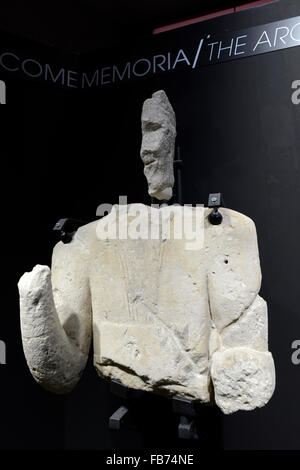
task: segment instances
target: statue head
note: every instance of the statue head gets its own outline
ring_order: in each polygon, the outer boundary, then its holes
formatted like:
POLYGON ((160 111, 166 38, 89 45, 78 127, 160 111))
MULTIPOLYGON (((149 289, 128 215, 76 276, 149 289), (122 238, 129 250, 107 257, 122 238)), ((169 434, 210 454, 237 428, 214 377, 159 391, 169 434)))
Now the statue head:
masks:
POLYGON ((176 121, 175 114, 166 94, 162 89, 152 94, 152 97, 144 102, 141 116, 142 130, 142 141, 140 154, 144 164, 144 173, 147 179, 149 195, 160 200, 169 200, 172 196, 172 190, 174 183, 174 175, 173 166, 176 130, 176 121))

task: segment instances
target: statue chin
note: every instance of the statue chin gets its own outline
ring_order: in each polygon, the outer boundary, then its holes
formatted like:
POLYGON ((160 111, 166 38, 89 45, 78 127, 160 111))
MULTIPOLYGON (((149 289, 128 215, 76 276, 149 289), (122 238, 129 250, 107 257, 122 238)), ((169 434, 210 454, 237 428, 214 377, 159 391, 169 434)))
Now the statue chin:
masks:
POLYGON ((161 190, 160 189, 156 190, 149 190, 149 195, 159 200, 170 200, 173 194, 172 189, 172 187, 167 187, 161 190))

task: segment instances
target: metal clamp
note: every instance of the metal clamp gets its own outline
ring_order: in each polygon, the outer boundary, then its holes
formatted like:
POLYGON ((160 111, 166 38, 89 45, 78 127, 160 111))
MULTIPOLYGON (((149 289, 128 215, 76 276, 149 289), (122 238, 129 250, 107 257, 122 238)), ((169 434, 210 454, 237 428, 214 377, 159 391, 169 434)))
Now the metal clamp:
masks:
POLYGON ((87 222, 75 219, 69 218, 62 218, 64 219, 59 219, 58 221, 53 228, 53 230, 57 236, 64 244, 69 243, 71 242, 74 234, 78 229, 81 226, 86 224, 87 222))
POLYGON ((211 224, 214 225, 218 225, 222 223, 223 218, 220 212, 218 211, 219 207, 224 206, 223 198, 221 193, 211 193, 213 194, 209 194, 208 205, 209 208, 213 208, 213 211, 208 215, 208 219, 211 224))

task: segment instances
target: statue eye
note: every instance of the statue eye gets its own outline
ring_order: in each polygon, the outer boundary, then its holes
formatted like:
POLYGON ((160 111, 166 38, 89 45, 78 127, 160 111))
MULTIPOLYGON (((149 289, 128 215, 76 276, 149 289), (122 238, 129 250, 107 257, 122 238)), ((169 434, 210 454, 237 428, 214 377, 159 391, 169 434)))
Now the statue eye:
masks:
POLYGON ((147 132, 152 132, 157 130, 161 128, 162 127, 160 123, 148 121, 143 123, 143 129, 147 132))

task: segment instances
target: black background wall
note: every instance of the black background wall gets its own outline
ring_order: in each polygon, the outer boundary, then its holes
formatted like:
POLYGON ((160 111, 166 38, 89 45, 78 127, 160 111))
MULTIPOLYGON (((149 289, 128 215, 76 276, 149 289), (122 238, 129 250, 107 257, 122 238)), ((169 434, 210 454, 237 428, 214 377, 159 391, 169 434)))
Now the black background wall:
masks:
MULTIPOLYGON (((122 83, 105 88, 82 90, 68 90, 35 81, 17 79, 7 73, 5 77, 10 104, 1 108, 1 124, 3 271, 2 313, 0 319, 0 338, 7 344, 7 365, 0 365, 1 427, 0 449, 109 449, 133 448, 270 449, 300 449, 300 413, 299 409, 300 367, 291 363, 292 342, 300 337, 300 324, 298 292, 299 260, 300 132, 300 106, 291 102, 291 83, 299 77, 300 47, 289 49, 199 68, 193 71, 181 70, 122 83), (17 283, 20 276, 37 264, 50 264, 54 241, 51 230, 56 220, 67 215, 93 221, 98 204, 105 202, 117 203, 119 195, 127 195, 129 202, 149 202, 142 164, 139 158, 140 135, 140 114, 143 101, 158 89, 165 89, 177 115, 178 143, 184 160, 183 177, 184 203, 206 203, 209 193, 222 191, 227 207, 246 214, 254 220, 257 228, 263 277, 261 295, 267 300, 269 308, 269 340, 277 371, 277 388, 269 404, 262 409, 225 416, 214 409, 203 409, 199 417, 200 442, 185 442, 176 439, 176 418, 172 415, 169 401, 155 396, 146 396, 134 405, 138 430, 108 431, 107 420, 121 400, 111 395, 108 384, 98 378, 90 360, 82 379, 74 391, 66 397, 52 395, 39 387, 30 376, 23 354, 20 334, 17 283)), ((290 0, 282 0, 274 4, 211 20, 209 26, 213 31, 237 30, 300 15, 300 3, 290 0)), ((185 40, 186 35, 200 35, 208 26, 204 23, 162 35, 144 42, 142 50, 185 40)), ((85 57, 82 62, 98 65, 103 59, 95 53, 85 57)), ((115 56, 127 58, 128 51, 119 49, 115 56)))

